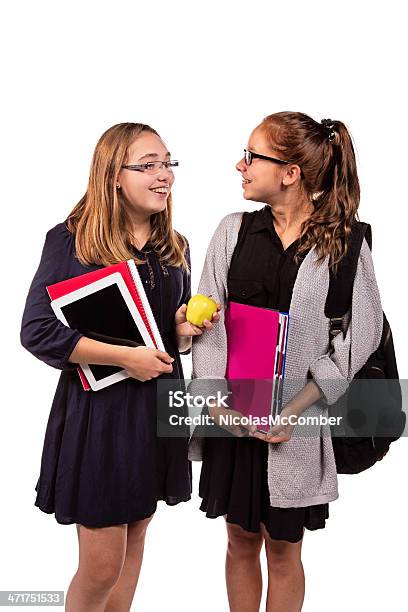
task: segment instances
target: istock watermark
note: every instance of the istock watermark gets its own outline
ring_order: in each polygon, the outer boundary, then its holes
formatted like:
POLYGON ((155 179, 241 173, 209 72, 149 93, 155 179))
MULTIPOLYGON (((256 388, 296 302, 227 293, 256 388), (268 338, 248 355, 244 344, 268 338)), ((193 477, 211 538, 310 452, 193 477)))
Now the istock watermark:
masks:
POLYGON ((223 378, 208 378, 178 379, 158 377, 157 382, 157 435, 164 437, 190 437, 193 431, 203 436, 218 437, 234 435, 240 435, 240 429, 254 426, 263 430, 278 426, 293 426, 293 436, 397 437, 407 434, 408 381, 404 379, 354 379, 350 382, 341 377, 331 380, 327 379, 314 381, 321 391, 321 398, 302 410, 295 409, 291 414, 290 406, 296 404, 296 398, 311 379, 293 379, 282 381, 267 379, 253 379, 227 380, 223 378))
POLYGON ((188 392, 184 392, 181 390, 174 392, 170 390, 168 393, 168 404, 169 408, 178 408, 182 407, 193 408, 193 407, 202 408, 206 406, 209 408, 219 406, 226 408, 229 408, 228 401, 228 397, 231 392, 223 394, 219 391, 214 395, 195 395, 188 392))

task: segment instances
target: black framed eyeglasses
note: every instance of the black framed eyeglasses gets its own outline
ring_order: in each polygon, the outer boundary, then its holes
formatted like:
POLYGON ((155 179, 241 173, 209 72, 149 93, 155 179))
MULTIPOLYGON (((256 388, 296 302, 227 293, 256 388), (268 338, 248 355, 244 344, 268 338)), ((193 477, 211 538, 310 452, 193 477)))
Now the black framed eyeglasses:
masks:
MULTIPOLYGON (((283 160, 278 158, 267 156, 250 151, 251 150, 244 149, 244 160, 246 165, 249 166, 251 165, 253 159, 259 159, 271 161, 275 163, 287 165, 288 164, 295 163, 289 160, 283 160)), ((300 167, 301 174, 301 178, 304 179, 304 174, 302 169, 300 167)))
POLYGON ((246 149, 244 149, 244 157, 245 163, 247 166, 251 165, 253 159, 259 159, 271 161, 280 164, 288 164, 292 163, 292 162, 260 154, 251 151, 246 149))
POLYGON ((132 164, 122 165, 121 167, 128 170, 135 171, 143 172, 149 174, 155 174, 159 172, 163 167, 172 171, 172 168, 179 166, 179 161, 175 160, 167 160, 165 161, 158 161, 148 162, 141 164, 132 164))
POLYGON ((276 157, 270 157, 267 155, 262 155, 259 153, 255 153, 252 151, 248 151, 248 149, 244 149, 245 156, 244 154, 244 156, 246 165, 249 166, 252 164, 252 160, 255 159, 266 159, 266 160, 275 162, 277 164, 289 164, 293 162, 288 161, 285 159, 279 159, 276 157))

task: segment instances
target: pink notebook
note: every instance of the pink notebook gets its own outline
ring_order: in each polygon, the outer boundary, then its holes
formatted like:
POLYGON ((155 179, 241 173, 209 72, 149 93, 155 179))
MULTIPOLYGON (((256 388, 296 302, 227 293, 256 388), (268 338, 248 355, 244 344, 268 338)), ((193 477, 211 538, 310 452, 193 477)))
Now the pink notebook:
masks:
MULTIPOLYGON (((262 417, 268 417, 272 414, 276 415, 280 407, 281 391, 284 373, 286 347, 288 334, 289 314, 272 309, 253 306, 229 301, 225 311, 225 323, 227 334, 228 353, 227 358, 226 377, 230 382, 230 388, 232 396, 231 408, 237 410, 245 416, 262 417)), ((261 431, 266 427, 259 427, 261 431)))

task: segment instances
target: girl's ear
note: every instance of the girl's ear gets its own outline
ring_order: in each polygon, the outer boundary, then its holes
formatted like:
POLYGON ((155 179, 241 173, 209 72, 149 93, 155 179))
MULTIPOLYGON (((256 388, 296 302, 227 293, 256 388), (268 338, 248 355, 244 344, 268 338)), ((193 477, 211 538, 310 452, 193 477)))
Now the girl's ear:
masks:
POLYGON ((301 175, 301 170, 299 166, 295 164, 288 166, 284 171, 282 179, 283 186, 287 186, 291 185, 296 182, 301 175))

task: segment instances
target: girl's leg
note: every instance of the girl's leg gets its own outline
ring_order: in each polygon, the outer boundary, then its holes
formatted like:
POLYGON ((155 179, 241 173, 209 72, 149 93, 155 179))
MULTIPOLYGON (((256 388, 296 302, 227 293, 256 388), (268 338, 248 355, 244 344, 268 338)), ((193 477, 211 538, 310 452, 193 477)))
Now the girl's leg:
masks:
POLYGON ((127 524, 102 528, 89 528, 82 525, 77 525, 77 529, 79 541, 79 562, 78 569, 72 580, 67 593, 65 612, 103 612, 111 591, 120 576, 125 559, 126 549, 127 524))
POLYGON ((137 584, 142 563, 146 530, 148 525, 153 517, 153 516, 128 524, 127 536, 126 553, 125 561, 119 578, 112 590, 105 608, 105 612, 129 612, 137 584))
POLYGON ((263 537, 262 533, 252 533, 245 530, 238 525, 232 524, 227 522, 228 544, 226 563, 226 579, 229 604, 231 612, 258 612, 260 604, 262 592, 262 578, 260 560, 260 553, 263 543, 263 537))
POLYGON ((301 559, 301 548, 303 539, 296 543, 292 543, 282 540, 277 540, 271 539, 263 524, 262 529, 264 534, 266 551, 268 572, 268 590, 267 597, 266 612, 299 612, 302 608, 304 598, 305 582, 303 567, 301 559))

